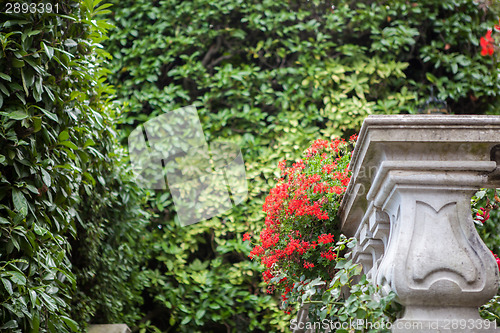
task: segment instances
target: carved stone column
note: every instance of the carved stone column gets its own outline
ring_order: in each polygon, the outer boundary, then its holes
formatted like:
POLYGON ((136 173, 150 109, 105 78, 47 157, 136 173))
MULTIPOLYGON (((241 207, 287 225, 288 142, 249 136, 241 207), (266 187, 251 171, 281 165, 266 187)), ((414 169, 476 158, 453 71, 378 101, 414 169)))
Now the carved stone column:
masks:
POLYGON ((393 332, 473 332, 496 331, 494 323, 481 321, 477 309, 494 296, 498 289, 498 269, 495 259, 476 232, 470 209, 470 197, 481 187, 500 187, 500 161, 497 153, 500 142, 500 116, 484 116, 400 115, 396 116, 371 116, 365 120, 351 161, 352 179, 341 207, 342 230, 345 234, 359 238, 353 257, 363 265, 364 272, 386 292, 395 291, 399 302, 405 307, 404 316, 393 325, 393 332))

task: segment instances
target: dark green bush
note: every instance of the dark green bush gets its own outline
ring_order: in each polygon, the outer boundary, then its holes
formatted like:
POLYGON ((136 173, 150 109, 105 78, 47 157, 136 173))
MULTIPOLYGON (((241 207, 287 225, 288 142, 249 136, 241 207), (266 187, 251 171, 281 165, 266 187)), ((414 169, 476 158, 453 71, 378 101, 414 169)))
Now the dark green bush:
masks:
POLYGON ((137 260, 142 252, 136 246, 142 217, 138 199, 139 192, 130 181, 122 153, 117 144, 113 121, 119 115, 108 99, 111 88, 104 82, 107 71, 100 66, 107 54, 99 47, 109 26, 105 21, 95 20, 97 15, 106 13, 105 6, 97 8, 98 1, 59 0, 52 3, 52 13, 5 14, 2 7, 0 31, 0 278, 0 330, 10 332, 58 332, 77 331, 93 316, 100 312, 95 320, 108 321, 134 320, 138 315, 136 310, 132 319, 126 315, 127 307, 140 300, 134 295, 133 280, 138 271, 137 260))

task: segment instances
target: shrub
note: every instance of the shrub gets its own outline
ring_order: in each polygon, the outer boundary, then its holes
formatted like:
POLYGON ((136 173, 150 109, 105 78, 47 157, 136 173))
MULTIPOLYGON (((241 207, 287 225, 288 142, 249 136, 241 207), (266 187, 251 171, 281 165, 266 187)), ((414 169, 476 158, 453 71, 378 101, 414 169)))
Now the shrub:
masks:
POLYGON ((121 160, 124 154, 117 149, 116 134, 113 122, 117 114, 108 99, 111 88, 104 82, 107 71, 100 66, 107 55, 100 47, 109 25, 95 16, 106 13, 105 6, 94 8, 99 1, 82 1, 62 0, 52 4, 53 13, 39 11, 14 14, 1 13, 0 47, 0 240, 0 330, 8 332, 65 332, 81 330, 96 311, 105 311, 106 320, 119 320, 133 302, 132 271, 137 272, 134 239, 141 226, 141 212, 137 210, 136 190, 128 179, 126 167, 121 160))

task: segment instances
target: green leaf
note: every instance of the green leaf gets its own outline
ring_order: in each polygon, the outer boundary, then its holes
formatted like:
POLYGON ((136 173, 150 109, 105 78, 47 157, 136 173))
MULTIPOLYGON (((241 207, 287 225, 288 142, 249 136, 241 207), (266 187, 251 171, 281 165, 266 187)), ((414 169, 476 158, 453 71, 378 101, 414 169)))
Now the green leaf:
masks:
POLYGON ((69 139, 69 133, 66 131, 62 131, 59 135, 58 137, 59 141, 65 141, 69 139))
POLYGON ((9 321, 2 326, 1 325, 0 329, 13 329, 18 327, 17 321, 15 320, 11 320, 9 321))
POLYGON ((78 146, 77 146, 73 143, 70 141, 62 141, 64 142, 59 142, 59 145, 62 145, 75 150, 78 150, 78 146))
POLYGON ((42 227, 41 227, 37 224, 34 225, 34 230, 35 234, 39 235, 40 236, 45 236, 43 235, 47 234, 48 230, 42 227))
POLYGON ((23 218, 27 216, 28 210, 28 204, 26 199, 23 193, 19 190, 14 188, 12 192, 12 198, 14 206, 15 209, 20 213, 23 218))
POLYGON ((58 122, 58 118, 57 115, 42 108, 34 105, 32 106, 35 107, 41 111, 50 119, 54 121, 58 122))
POLYGON ((0 91, 6 96, 10 96, 10 94, 6 86, 2 83, 0 83, 0 91))
POLYGON ((28 117, 28 115, 26 112, 19 110, 18 111, 14 111, 9 113, 4 112, 0 113, 0 114, 5 115, 9 118, 12 119, 16 120, 20 120, 24 119, 28 117))
POLYGON ((435 84, 438 80, 434 75, 429 72, 427 72, 426 75, 427 80, 430 82, 435 84))
POLYGON ((21 69, 21 73, 22 83, 26 96, 29 96, 29 93, 27 84, 26 80, 27 81, 24 69, 21 69))
POLYGON ((41 168, 42 180, 47 187, 50 187, 51 185, 51 179, 52 179, 49 173, 43 168, 41 168))
POLYGON ((62 315, 61 317, 68 327, 74 332, 78 332, 78 326, 77 322, 76 322, 72 319, 66 316, 62 315))
POLYGON ((199 320, 202 319, 206 312, 206 310, 202 309, 198 310, 196 313, 195 318, 199 320))
POLYGON ((94 140, 93 140, 89 138, 90 139, 87 139, 85 143, 83 148, 85 148, 89 146, 94 146, 95 144, 94 140))
POLYGON ((42 121, 41 117, 33 117, 32 119, 33 123, 34 133, 36 133, 40 131, 42 127, 42 121))
POLYGON ((44 42, 41 42, 43 48, 46 54, 50 61, 50 58, 51 60, 54 54, 54 50, 51 46, 47 46, 44 42))
POLYGON ((30 301, 33 309, 36 305, 36 303, 37 295, 35 290, 31 290, 29 291, 30 301))
POLYGON ((11 82, 11 80, 12 80, 10 76, 4 73, 1 73, 0 71, 0 78, 1 78, 6 81, 11 82))
POLYGON ((55 100, 55 96, 53 94, 52 89, 47 86, 43 86, 44 89, 52 102, 56 101, 55 100))
POLYGON ((13 290, 12 285, 10 281, 4 278, 1 279, 3 284, 5 288, 9 294, 10 295, 11 295, 13 294, 13 290))
POLYGON ((20 68, 24 67, 25 64, 23 60, 15 59, 15 58, 11 60, 12 67, 16 68, 20 68))
POLYGON ((11 281, 19 285, 25 285, 26 283, 26 277, 22 274, 16 271, 10 271, 7 273, 11 275, 11 281))
POLYGON ((483 197, 486 195, 486 191, 482 190, 484 191, 480 191, 476 192, 475 196, 479 199, 485 198, 483 197))
POLYGON ((64 45, 69 48, 74 47, 78 45, 73 39, 68 39, 64 41, 64 45))

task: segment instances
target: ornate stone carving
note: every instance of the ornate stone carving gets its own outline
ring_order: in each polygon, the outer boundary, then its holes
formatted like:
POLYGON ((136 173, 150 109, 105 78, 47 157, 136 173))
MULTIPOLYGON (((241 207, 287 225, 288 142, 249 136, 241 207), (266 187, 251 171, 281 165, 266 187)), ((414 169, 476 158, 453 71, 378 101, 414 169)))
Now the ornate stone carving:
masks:
POLYGON ((498 269, 495 260, 476 232, 470 210, 470 198, 479 187, 500 187, 500 162, 491 153, 500 142, 500 116, 409 116, 384 116, 368 117, 363 125, 351 163, 353 177, 341 206, 342 230, 348 235, 355 235, 358 239, 353 258, 362 264, 365 273, 386 292, 395 291, 398 300, 405 308, 404 316, 393 325, 393 332, 470 332, 497 331, 491 324, 480 319, 477 308, 494 296, 498 289, 498 269), (447 326, 453 320, 461 320, 471 324, 464 328, 447 326))

